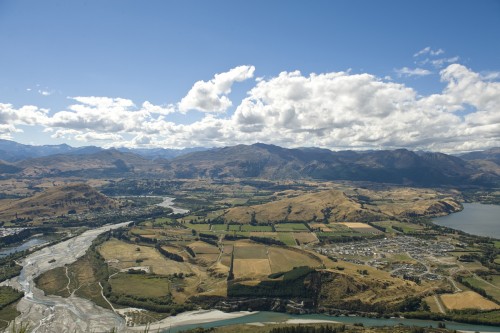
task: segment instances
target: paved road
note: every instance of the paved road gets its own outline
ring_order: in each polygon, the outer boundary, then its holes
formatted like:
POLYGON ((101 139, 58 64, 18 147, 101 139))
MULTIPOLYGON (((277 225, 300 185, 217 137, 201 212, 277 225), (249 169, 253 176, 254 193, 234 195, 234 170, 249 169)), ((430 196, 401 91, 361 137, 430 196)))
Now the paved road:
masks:
POLYGON ((45 333, 54 332, 105 332, 114 327, 121 332, 126 330, 124 319, 111 311, 100 307, 88 300, 77 297, 73 295, 67 298, 56 296, 45 296, 43 292, 35 286, 34 279, 39 275, 49 270, 72 263, 85 254, 94 239, 101 233, 124 226, 131 222, 126 222, 118 224, 111 225, 88 231, 74 238, 40 250, 30 255, 21 261, 23 269, 18 277, 5 281, 0 285, 10 285, 25 292, 25 295, 18 304, 17 309, 22 313, 16 320, 30 324, 31 332, 45 333), (55 262, 49 263, 54 258, 55 262))

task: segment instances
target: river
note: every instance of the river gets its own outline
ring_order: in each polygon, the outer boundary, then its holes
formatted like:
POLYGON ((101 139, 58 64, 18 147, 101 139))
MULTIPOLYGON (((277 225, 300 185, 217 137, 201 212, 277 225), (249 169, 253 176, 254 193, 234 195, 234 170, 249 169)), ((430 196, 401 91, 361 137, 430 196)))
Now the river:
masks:
POLYGON ((432 219, 435 224, 463 231, 475 235, 495 238, 500 239, 500 205, 495 205, 476 203, 463 203, 464 208, 462 211, 441 217, 432 219))
POLYGON ((176 199, 172 197, 160 197, 163 198, 163 202, 160 203, 156 205, 158 206, 172 209, 174 211, 171 213, 176 214, 185 214, 189 212, 189 210, 184 209, 176 207, 175 208, 173 201, 176 199))
MULTIPOLYGON (((297 323, 301 322, 305 323, 314 321, 321 322, 336 322, 348 324, 361 323, 365 326, 393 326, 400 325, 426 327, 432 326, 437 328, 439 321, 411 319, 397 318, 383 319, 385 318, 370 318, 342 316, 332 316, 316 314, 304 315, 292 315, 284 313, 269 312, 263 311, 235 318, 200 324, 192 324, 174 327, 161 331, 165 333, 174 333, 189 329, 193 329, 199 327, 207 328, 224 326, 240 324, 286 322, 293 323, 297 323)), ((454 330, 478 332, 500 332, 500 327, 493 326, 466 324, 451 322, 445 322, 447 328, 454 330)), ((151 326, 154 331, 155 326, 154 324, 151 326)))
POLYGON ((100 234, 109 230, 125 226, 131 222, 126 222, 117 224, 105 226, 85 232, 66 241, 46 247, 27 256, 21 262, 23 268, 19 276, 3 282, 0 285, 9 285, 23 291, 25 295, 18 303, 17 308, 21 315, 15 320, 30 324, 31 332, 47 333, 52 332, 102 332, 116 326, 120 332, 125 326, 125 321, 115 313, 97 306, 91 301, 74 296, 64 298, 57 296, 47 296, 35 286, 34 279, 41 274, 56 267, 62 267, 75 261, 80 257, 84 255, 94 239, 100 234))

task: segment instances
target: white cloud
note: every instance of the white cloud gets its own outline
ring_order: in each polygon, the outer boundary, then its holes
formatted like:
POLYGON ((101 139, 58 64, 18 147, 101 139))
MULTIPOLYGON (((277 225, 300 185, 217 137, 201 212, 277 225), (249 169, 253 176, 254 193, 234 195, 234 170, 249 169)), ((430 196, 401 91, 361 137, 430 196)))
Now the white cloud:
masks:
POLYGON ((196 82, 184 98, 180 101, 179 106, 180 111, 185 112, 189 110, 196 110, 204 112, 224 112, 233 105, 227 96, 231 91, 231 88, 234 82, 240 82, 252 78, 255 70, 255 66, 238 66, 226 72, 214 75, 214 78, 209 81, 200 81, 196 82))
POLYGON ((396 69, 395 70, 399 77, 406 76, 424 76, 432 74, 432 72, 426 69, 420 68, 414 68, 402 67, 404 68, 396 69))
POLYGON ((481 76, 483 80, 496 80, 500 79, 500 72, 494 71, 486 71, 481 73, 481 76))
POLYGON ((91 132, 81 133, 74 135, 74 138, 79 141, 89 142, 102 141, 113 141, 115 142, 123 140, 123 138, 121 135, 113 133, 101 133, 90 131, 91 132))
POLYGON ((55 92, 53 91, 41 89, 39 89, 38 92, 40 95, 45 96, 49 96, 53 94, 55 92))
POLYGON ((22 125, 42 125, 46 123, 48 110, 29 105, 17 109, 11 104, 0 103, 0 136, 4 138, 11 138, 11 133, 22 132, 22 130, 17 126, 22 125))
POLYGON ((413 57, 417 57, 428 54, 428 55, 435 56, 440 55, 445 53, 443 49, 439 49, 435 50, 431 49, 431 47, 426 47, 422 49, 414 54, 413 57))
MULTIPOLYGON (((51 137, 101 143, 105 146, 118 145, 130 147, 167 147, 220 146, 261 141, 290 147, 299 146, 314 146, 337 149, 404 148, 449 151, 481 149, 500 145, 500 82, 491 81, 487 74, 477 73, 459 64, 452 64, 440 71, 439 76, 445 87, 441 92, 422 96, 406 85, 364 73, 338 72, 304 75, 298 71, 281 73, 274 77, 268 77, 259 79, 232 115, 207 113, 199 120, 189 124, 177 124, 168 120, 169 115, 179 111, 171 104, 160 106, 147 102, 137 105, 130 99, 102 97, 74 97, 66 110, 49 115, 46 111, 30 105, 16 109, 10 104, 0 104, 0 136, 7 137, 20 130, 17 126, 42 125, 51 137)), ((217 76, 207 84, 213 91, 228 92, 233 82, 250 75, 251 67, 240 76, 232 74, 222 78, 217 76)), ((223 92, 217 98, 225 97, 223 92)))
POLYGON ((434 67, 439 68, 443 67, 445 65, 458 62, 459 61, 459 57, 457 56, 453 57, 447 58, 441 58, 432 60, 426 59, 430 63, 434 66, 434 67))

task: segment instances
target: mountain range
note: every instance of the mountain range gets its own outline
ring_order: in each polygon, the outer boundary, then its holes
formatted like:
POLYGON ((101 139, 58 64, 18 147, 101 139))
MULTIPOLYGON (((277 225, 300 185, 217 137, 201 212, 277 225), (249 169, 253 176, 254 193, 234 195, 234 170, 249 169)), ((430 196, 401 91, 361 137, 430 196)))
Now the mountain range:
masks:
POLYGON ((423 186, 440 186, 445 185, 495 187, 500 186, 500 148, 456 156, 433 152, 415 152, 404 149, 363 151, 335 151, 317 148, 297 148, 291 149, 259 143, 251 145, 239 145, 221 148, 197 148, 180 150, 164 149, 104 149, 96 147, 74 148, 66 145, 52 146, 26 146, 11 141, 1 140, 0 146, 0 174, 1 178, 22 177, 76 176, 97 178, 106 177, 144 177, 185 178, 213 178, 217 179, 232 178, 295 179, 343 180, 377 182, 423 186))

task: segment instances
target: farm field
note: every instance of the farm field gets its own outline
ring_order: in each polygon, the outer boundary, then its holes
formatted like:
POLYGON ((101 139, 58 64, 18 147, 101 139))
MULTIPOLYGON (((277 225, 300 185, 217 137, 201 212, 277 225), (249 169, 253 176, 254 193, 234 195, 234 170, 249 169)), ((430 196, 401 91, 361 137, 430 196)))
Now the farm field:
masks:
POLYGON ((309 231, 305 224, 301 223, 282 223, 278 224, 275 224, 275 227, 276 231, 280 232, 284 232, 303 231, 309 231))
POLYGON ((234 259, 233 266, 233 270, 235 277, 240 278, 258 278, 256 277, 264 278, 272 272, 270 266, 269 261, 266 257, 266 259, 234 259))
POLYGON ((500 306, 478 294, 472 291, 467 291, 453 294, 446 294, 440 295, 442 302, 447 309, 452 310, 461 310, 470 308, 474 308, 484 310, 489 310, 500 309, 500 306))
POLYGON ((234 243, 234 256, 233 269, 235 278, 254 278, 259 277, 264 278, 271 273, 284 272, 299 266, 306 266, 317 267, 321 265, 321 261, 313 256, 301 250, 295 249, 289 249, 272 246, 248 243, 243 241, 234 243))
POLYGON ((112 239, 100 245, 99 250, 100 254, 108 261, 111 267, 114 267, 120 270, 138 266, 149 266, 152 273, 163 275, 167 275, 177 273, 181 273, 192 272, 188 264, 167 259, 160 254, 157 250, 152 247, 130 244, 114 239, 112 239))
POLYGON ((241 231, 260 232, 272 232, 273 230, 274 229, 270 226, 260 226, 246 225, 242 225, 241 227, 241 231))
POLYGON ((140 297, 149 297, 154 298, 166 296, 170 294, 170 281, 164 277, 141 274, 125 274, 121 273, 114 276, 109 280, 114 294, 120 295, 121 294, 140 297))
POLYGON ((312 231, 313 230, 317 230, 325 232, 329 232, 332 231, 332 230, 329 225, 322 223, 308 223, 308 224, 312 231))
POLYGON ((193 229, 197 231, 209 231, 211 226, 210 224, 206 223, 194 224, 196 223, 185 223, 185 226, 189 228, 193 229))
POLYGON ((487 295, 489 295, 499 302, 500 302, 500 276, 490 276, 492 280, 493 281, 485 281, 474 277, 470 277, 463 279, 468 282, 473 286, 484 290, 485 291, 487 295))
POLYGON ((222 224, 213 224, 212 226, 211 224, 210 230, 215 232, 222 231, 227 231, 228 229, 228 225, 222 224))
POLYGON ((268 255, 267 254, 267 248, 265 245, 255 244, 240 241, 234 244, 234 253, 235 259, 267 259, 268 255))
POLYGON ((321 261, 319 259, 315 259, 304 252, 299 250, 293 250, 277 247, 268 247, 268 255, 271 269, 272 273, 283 272, 290 270, 294 267, 304 266, 317 267, 321 265, 321 261))
POLYGON ((357 232, 364 233, 371 233, 378 234, 382 233, 382 232, 376 229, 365 223, 353 222, 342 222, 339 224, 341 224, 357 232))
POLYGON ((201 241, 196 241, 198 242, 190 243, 189 246, 190 248, 195 251, 196 254, 217 254, 220 252, 219 248, 215 246, 201 241))
POLYGON ((296 246, 297 244, 293 235, 293 233, 289 232, 279 232, 278 234, 279 240, 283 242, 285 245, 290 246, 296 246))
POLYGON ((318 239, 314 233, 308 232, 295 232, 297 233, 293 233, 293 235, 297 242, 297 244, 306 244, 319 241, 318 240, 318 239))

